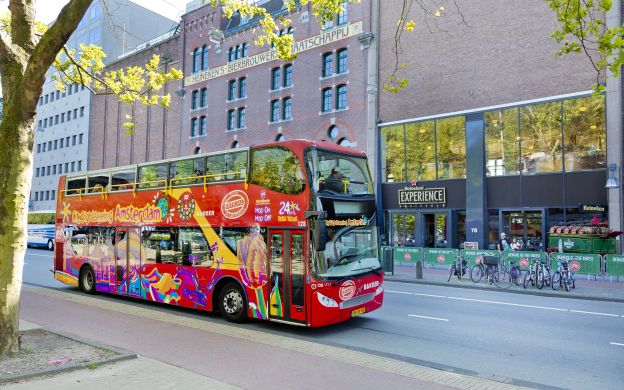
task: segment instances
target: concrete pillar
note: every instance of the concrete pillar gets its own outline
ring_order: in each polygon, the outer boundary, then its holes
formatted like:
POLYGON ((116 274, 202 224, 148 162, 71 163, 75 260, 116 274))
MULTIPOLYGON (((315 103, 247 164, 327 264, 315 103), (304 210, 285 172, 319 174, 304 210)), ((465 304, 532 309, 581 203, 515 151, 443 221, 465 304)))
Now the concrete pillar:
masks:
POLYGON ((486 207, 487 191, 485 165, 485 133, 483 113, 466 114, 466 155, 471 157, 467 158, 466 175, 466 241, 471 242, 478 242, 480 249, 487 249, 488 212, 486 207))
POLYGON ((372 0, 370 3, 370 35, 364 33, 360 40, 364 50, 368 50, 367 67, 368 72, 367 77, 367 110, 366 151, 369 161, 369 166, 371 170, 371 174, 373 178, 377 178, 377 139, 378 125, 377 127, 378 115, 379 79, 378 70, 378 56, 379 46, 378 42, 379 36, 379 0, 372 0))
MULTIPOLYGON (((617 164, 616 177, 620 187, 608 190, 609 229, 622 231, 622 188, 623 184, 622 167, 622 151, 623 147, 622 126, 622 76, 615 78, 607 73, 606 84, 606 117, 607 139, 607 164, 617 164)), ((606 14, 606 22, 608 28, 621 25, 621 1, 613 1, 612 9, 606 14)), ((618 253, 622 253, 622 237, 618 237, 617 246, 618 253)), ((605 183, 608 176, 608 169, 605 175, 605 183)))

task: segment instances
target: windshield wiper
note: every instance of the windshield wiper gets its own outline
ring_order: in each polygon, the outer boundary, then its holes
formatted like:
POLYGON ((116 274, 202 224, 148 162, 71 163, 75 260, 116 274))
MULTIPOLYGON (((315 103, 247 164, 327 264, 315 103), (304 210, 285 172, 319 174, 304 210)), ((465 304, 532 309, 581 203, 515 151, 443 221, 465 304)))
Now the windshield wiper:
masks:
POLYGON ((351 271, 371 271, 376 274, 376 275, 381 276, 381 273, 379 272, 379 268, 371 267, 367 267, 365 268, 354 269, 351 271))

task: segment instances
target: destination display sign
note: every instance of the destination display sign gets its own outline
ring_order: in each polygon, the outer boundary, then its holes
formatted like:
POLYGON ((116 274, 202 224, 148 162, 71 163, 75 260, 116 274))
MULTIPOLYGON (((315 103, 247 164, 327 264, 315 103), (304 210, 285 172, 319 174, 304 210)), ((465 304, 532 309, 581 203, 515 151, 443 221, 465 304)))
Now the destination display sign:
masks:
POLYGON ((442 206, 446 204, 446 188, 435 188, 413 187, 407 187, 398 190, 399 200, 399 207, 421 207, 442 206))

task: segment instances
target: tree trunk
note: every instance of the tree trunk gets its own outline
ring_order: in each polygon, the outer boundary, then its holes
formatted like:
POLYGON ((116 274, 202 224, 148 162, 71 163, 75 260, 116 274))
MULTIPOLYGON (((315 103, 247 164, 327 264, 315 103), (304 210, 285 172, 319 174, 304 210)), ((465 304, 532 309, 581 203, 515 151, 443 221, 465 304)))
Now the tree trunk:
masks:
POLYGON ((34 136, 34 112, 24 113, 24 107, 9 103, 4 112, 4 117, 0 126, 0 185, 0 356, 16 353, 19 349, 19 336, 18 332, 20 295, 21 291, 24 256, 26 249, 26 236, 28 203, 30 191, 32 171, 32 148, 34 136))

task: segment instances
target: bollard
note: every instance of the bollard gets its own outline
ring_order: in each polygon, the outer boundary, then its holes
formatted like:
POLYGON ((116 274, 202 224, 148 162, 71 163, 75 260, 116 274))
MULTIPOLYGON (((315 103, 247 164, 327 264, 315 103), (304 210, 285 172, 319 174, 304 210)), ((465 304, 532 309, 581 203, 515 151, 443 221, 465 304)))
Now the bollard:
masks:
POLYGON ((417 261, 416 264, 416 279, 422 279, 423 277, 423 262, 421 261, 417 261))

